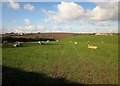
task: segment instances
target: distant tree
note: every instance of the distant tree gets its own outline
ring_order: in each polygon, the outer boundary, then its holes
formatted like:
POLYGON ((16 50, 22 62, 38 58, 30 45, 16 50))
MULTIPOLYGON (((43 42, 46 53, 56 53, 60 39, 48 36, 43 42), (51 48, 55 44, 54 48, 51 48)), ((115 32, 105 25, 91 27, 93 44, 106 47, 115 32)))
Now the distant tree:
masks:
POLYGON ((38 32, 39 35, 41 32, 38 32))
POLYGON ((14 32, 10 32, 9 34, 16 34, 14 32))

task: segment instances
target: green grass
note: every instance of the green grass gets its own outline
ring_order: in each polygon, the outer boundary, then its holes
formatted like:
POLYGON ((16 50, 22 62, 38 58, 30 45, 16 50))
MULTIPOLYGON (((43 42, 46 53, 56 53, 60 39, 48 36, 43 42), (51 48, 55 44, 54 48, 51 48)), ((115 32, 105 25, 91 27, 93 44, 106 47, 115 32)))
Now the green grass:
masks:
POLYGON ((77 83, 90 84, 90 83, 95 84, 117 84, 118 82, 118 37, 116 36, 73 36, 75 37, 68 38, 61 40, 58 42, 50 42, 45 45, 40 45, 36 43, 26 43, 25 42, 24 47, 21 47, 13 48, 11 43, 7 44, 3 44, 2 53, 2 62, 4 66, 21 69, 27 72, 45 73, 47 76, 55 78, 58 77, 62 77, 70 81, 77 82, 77 83), (95 45, 99 48, 95 50, 89 49, 87 47, 87 41, 90 41, 90 44, 95 45), (78 43, 76 46, 74 43, 76 40, 78 43), (102 41, 104 42, 102 45, 102 41), (72 41, 71 43, 69 42, 72 41))

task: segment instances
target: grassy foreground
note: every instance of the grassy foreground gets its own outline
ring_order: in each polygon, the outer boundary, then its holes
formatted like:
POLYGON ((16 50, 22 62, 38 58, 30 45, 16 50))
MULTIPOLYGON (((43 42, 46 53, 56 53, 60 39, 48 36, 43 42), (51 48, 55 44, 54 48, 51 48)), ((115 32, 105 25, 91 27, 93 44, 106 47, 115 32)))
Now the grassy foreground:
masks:
POLYGON ((24 47, 21 47, 13 48, 11 43, 7 44, 3 44, 2 50, 2 54, 3 74, 3 83, 6 83, 11 84, 16 83, 18 84, 22 82, 22 83, 31 84, 52 84, 67 83, 74 82, 80 84, 117 84, 118 82, 118 37, 116 36, 75 36, 77 37, 73 37, 61 40, 58 42, 51 42, 47 43, 44 45, 40 45, 37 43, 26 43, 25 42, 24 47), (95 50, 89 49, 87 47, 87 41, 90 41, 90 44, 95 45, 99 48, 95 50), (78 43, 76 46, 74 43, 76 40, 78 43), (45 78, 43 80, 43 74, 45 78), (57 81, 59 80, 60 82, 57 81))

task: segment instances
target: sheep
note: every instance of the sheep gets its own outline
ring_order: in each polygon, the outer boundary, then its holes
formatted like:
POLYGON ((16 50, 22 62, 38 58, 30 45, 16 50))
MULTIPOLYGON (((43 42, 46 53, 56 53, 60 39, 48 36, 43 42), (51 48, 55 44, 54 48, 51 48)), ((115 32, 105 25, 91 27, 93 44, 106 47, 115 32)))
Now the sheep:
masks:
POLYGON ((15 42, 13 45, 13 47, 16 47, 23 46, 23 42, 15 42))
POLYGON ((38 41, 39 44, 41 44, 41 41, 38 41))
POLYGON ((13 47, 17 47, 19 45, 15 43, 14 45, 13 43, 13 47))
POLYGON ((59 40, 56 40, 57 43, 59 40))
POLYGON ((48 40, 45 42, 48 43, 50 41, 48 40))
POLYGON ((77 44, 76 40, 75 42, 75 46, 77 44))
POLYGON ((43 41, 41 41, 41 45, 42 45, 46 42, 43 41))
POLYGON ((89 41, 86 42, 89 43, 89 41))
POLYGON ((48 43, 50 41, 48 40, 46 41, 44 41, 44 43, 48 43))
POLYGON ((19 47, 20 46, 23 46, 23 42, 18 42, 19 47))
POLYGON ((97 49, 97 46, 89 45, 88 43, 88 48, 93 49, 97 49))
POLYGON ((38 41, 39 44, 42 45, 44 44, 44 41, 38 41))
POLYGON ((7 44, 8 42, 7 41, 3 41, 3 44, 7 44))
POLYGON ((102 45, 104 43, 102 40, 102 45))
POLYGON ((43 41, 39 41, 39 44, 42 45, 46 42, 43 41))

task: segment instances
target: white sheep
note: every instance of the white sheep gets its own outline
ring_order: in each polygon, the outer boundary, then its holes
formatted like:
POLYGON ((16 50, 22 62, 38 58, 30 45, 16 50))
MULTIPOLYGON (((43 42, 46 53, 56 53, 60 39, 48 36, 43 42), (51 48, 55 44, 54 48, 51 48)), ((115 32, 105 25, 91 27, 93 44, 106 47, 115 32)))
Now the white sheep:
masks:
POLYGON ((39 44, 42 45, 46 42, 43 41, 38 41, 39 44))
POLYGON ((56 40, 57 43, 59 40, 56 40))
POLYGON ((13 45, 13 47, 16 47, 23 46, 23 42, 15 42, 13 45))
POLYGON ((89 45, 88 43, 88 48, 93 49, 97 49, 97 46, 89 45))
POLYGON ((48 40, 45 42, 48 43, 50 41, 48 40))
POLYGON ((17 47, 19 45, 15 43, 14 45, 13 43, 13 47, 17 47))
POLYGON ((7 41, 3 41, 3 44, 7 44, 8 42, 7 41))
POLYGON ((102 45, 104 43, 102 40, 102 45))
POLYGON ((75 46, 77 44, 76 40, 75 42, 75 46))
POLYGON ((18 42, 19 47, 20 46, 23 46, 23 42, 18 42))
POLYGON ((43 41, 41 41, 41 45, 44 45, 45 42, 43 41))
POLYGON ((38 41, 39 44, 41 44, 41 41, 38 41))
POLYGON ((89 41, 86 42, 89 43, 89 41))

